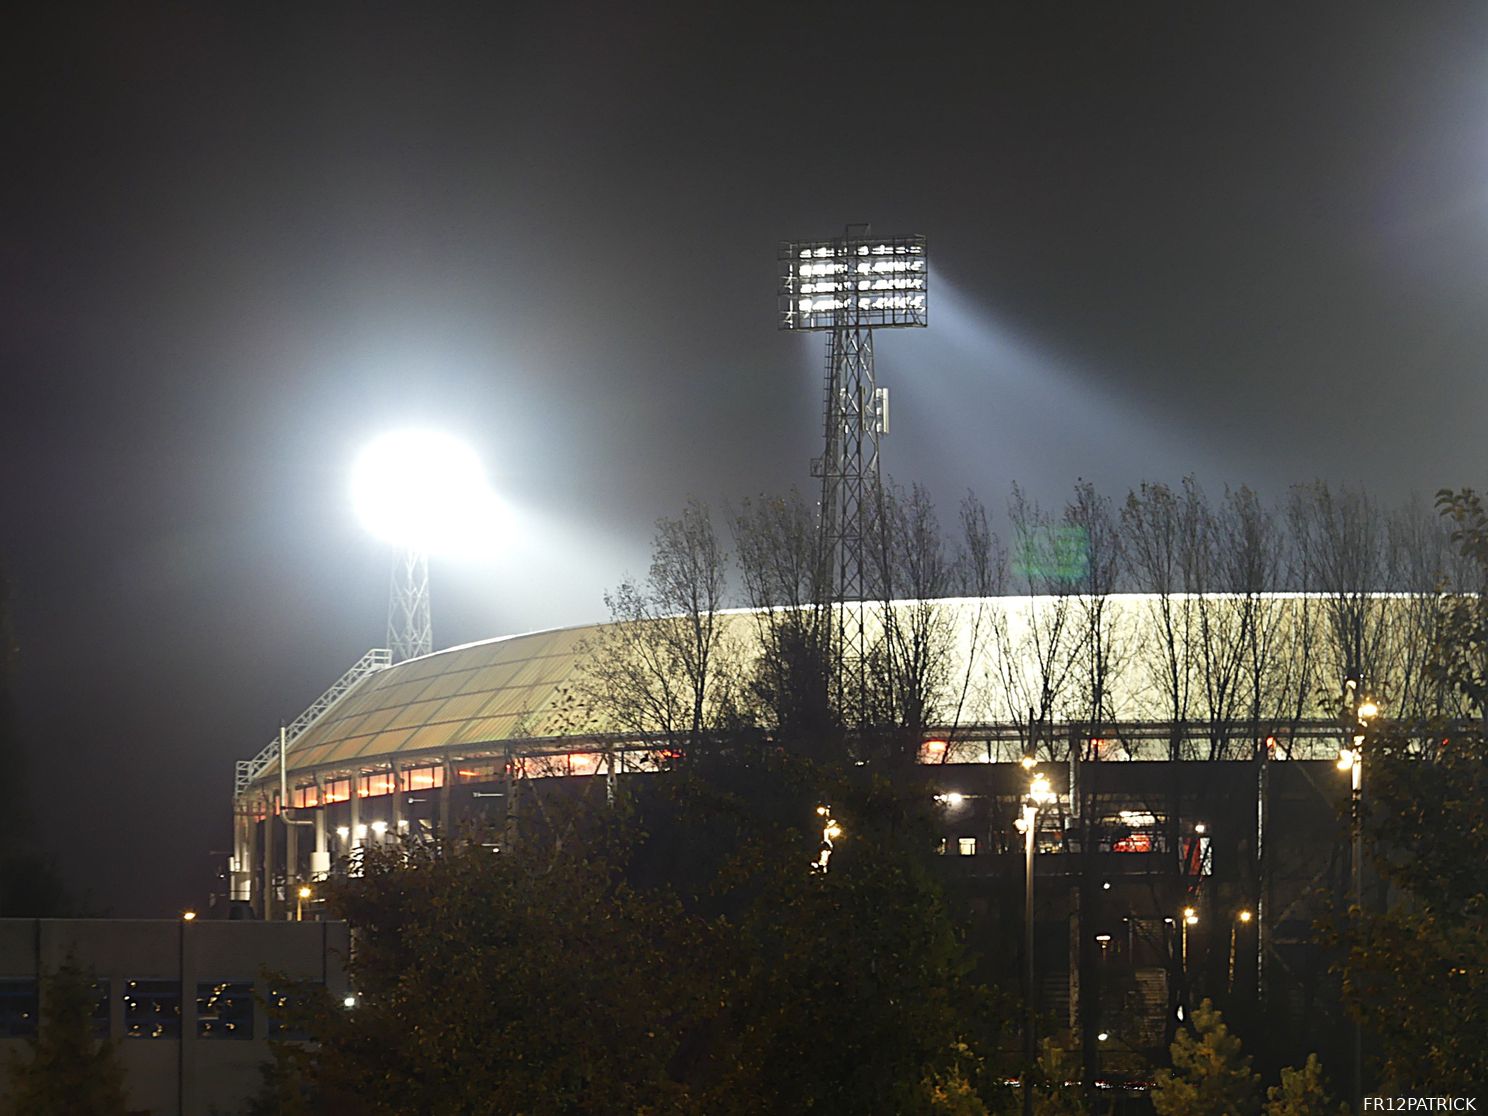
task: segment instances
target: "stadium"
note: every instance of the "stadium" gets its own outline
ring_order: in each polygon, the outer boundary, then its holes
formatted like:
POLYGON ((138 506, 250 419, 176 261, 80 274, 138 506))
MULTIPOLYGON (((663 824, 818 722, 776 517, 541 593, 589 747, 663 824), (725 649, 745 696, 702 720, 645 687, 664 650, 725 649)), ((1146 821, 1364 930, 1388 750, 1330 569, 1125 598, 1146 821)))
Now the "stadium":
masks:
MULTIPOLYGON (((1307 992, 1320 962, 1309 945, 1319 894, 1346 885, 1348 776, 1338 757, 1353 741, 1344 700, 1380 702, 1400 721, 1440 706, 1422 666, 1438 599, 1433 594, 1079 594, 919 601, 863 606, 871 642, 893 625, 916 626, 938 650, 917 772, 939 804, 945 870, 991 920, 1023 874, 1024 839, 1017 828, 1029 796, 1030 761, 1050 783, 1054 799, 1036 813, 1038 982, 1042 1010, 1093 1033, 1116 1032, 1134 1050, 1158 1045, 1183 981, 1260 991, 1278 1008, 1307 992), (1095 976, 1104 992, 1098 1010, 1089 1006, 1095 976)), ((298 887, 350 867, 366 846, 506 824, 518 796, 665 775, 678 742, 664 731, 626 727, 586 695, 598 650, 636 632, 612 623, 495 638, 391 664, 386 651, 371 651, 258 756, 238 764, 234 851, 228 876, 233 906, 262 919, 295 918, 298 887)), ((718 643, 731 667, 747 673, 767 635, 769 615, 755 609, 718 613, 718 643)))

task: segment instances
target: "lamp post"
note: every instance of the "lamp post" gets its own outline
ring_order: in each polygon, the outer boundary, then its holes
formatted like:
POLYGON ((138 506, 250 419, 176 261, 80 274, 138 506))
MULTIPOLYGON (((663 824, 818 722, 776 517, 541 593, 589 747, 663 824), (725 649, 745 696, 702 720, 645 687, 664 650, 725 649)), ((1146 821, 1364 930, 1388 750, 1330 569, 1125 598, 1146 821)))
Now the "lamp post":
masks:
POLYGON ((1231 928, 1228 970, 1228 990, 1232 992, 1234 987, 1236 955, 1237 932, 1239 924, 1248 924, 1252 919, 1252 912, 1246 908, 1238 912, 1231 928))
MULTIPOLYGON (((1363 843, 1362 824, 1363 792, 1363 751, 1370 721, 1380 713, 1376 701, 1360 697, 1357 679, 1351 676, 1345 679, 1346 746, 1341 747, 1337 767, 1350 772, 1351 868, 1352 899, 1356 918, 1362 918, 1363 908, 1362 879, 1363 843)), ((1362 1106, 1363 1090, 1363 1045, 1362 1024, 1356 1017, 1354 1027, 1353 1076, 1354 1103, 1356 1108, 1362 1106)))
POLYGON ((1180 955, 1180 966, 1183 977, 1185 997, 1187 997, 1187 980, 1188 930, 1191 925, 1197 924, 1198 920, 1197 910, 1193 907, 1184 907, 1182 913, 1180 955))
MULTIPOLYGON (((1032 1072, 1036 1048, 1034 1038, 1035 1011, 1034 918, 1034 876, 1038 811, 1056 798, 1045 775, 1035 774, 1030 783, 1020 819, 1025 841, 1025 1058, 1026 1064, 1023 1076, 1023 1110, 1026 1116, 1032 1114, 1032 1072)), ((1030 771, 1034 765, 1025 759, 1024 767, 1030 771)))
POLYGON ((312 897, 312 890, 310 886, 306 885, 302 885, 297 889, 296 918, 297 922, 303 920, 303 903, 312 897))

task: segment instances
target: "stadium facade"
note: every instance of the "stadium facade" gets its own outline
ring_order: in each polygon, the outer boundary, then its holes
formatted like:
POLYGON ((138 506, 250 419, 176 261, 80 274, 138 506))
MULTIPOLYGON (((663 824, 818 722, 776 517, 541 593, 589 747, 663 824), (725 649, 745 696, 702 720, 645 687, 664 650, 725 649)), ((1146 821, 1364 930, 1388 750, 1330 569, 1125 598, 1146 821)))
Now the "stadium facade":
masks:
MULTIPOLYGON (((1007 901, 999 881, 1021 880, 1023 839, 1014 828, 1029 786, 1025 757, 1035 757, 1059 798, 1039 815, 1038 952, 1041 1007, 1094 1035, 1116 1031, 1132 1049, 1153 1048, 1188 984, 1306 997, 1320 964, 1309 944, 1319 896, 1346 881, 1348 777, 1334 763, 1351 736, 1340 698, 1347 678, 1403 719, 1441 706, 1424 664, 1440 601, 1432 594, 1251 594, 1014 597, 898 602, 873 609, 876 635, 891 623, 918 630, 938 651, 926 679, 936 716, 923 735, 919 758, 927 792, 938 795, 946 870, 987 920, 1007 901)), ((587 698, 590 656, 618 631, 612 624, 496 638, 389 665, 385 653, 371 652, 278 740, 238 768, 229 895, 264 918, 294 918, 296 887, 344 868, 367 846, 449 833, 471 823, 507 824, 521 788, 607 784, 664 770, 675 740, 623 726, 587 698)), ((740 610, 721 614, 719 643, 734 666, 746 670, 769 622, 763 612, 740 610)))

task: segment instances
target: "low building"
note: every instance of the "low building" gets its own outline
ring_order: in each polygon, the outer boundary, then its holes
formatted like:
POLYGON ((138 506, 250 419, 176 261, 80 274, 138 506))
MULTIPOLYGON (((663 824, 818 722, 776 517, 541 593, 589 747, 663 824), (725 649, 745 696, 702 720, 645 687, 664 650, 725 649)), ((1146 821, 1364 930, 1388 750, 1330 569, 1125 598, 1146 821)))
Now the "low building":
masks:
MULTIPOLYGON (((16 1055, 24 1059, 46 1005, 40 993, 42 978, 70 961, 90 975, 97 989, 95 1024, 97 1036, 117 1043, 119 1058, 125 1069, 130 1110, 161 1116, 204 1116, 239 1112, 261 1083, 260 1067, 270 1059, 269 1039, 296 1037, 278 1032, 268 1006, 321 985, 338 997, 347 996, 348 927, 342 922, 283 922, 194 920, 0 919, 0 1065, 16 1055)), ((10 1090, 8 1077, 0 1074, 0 1099, 10 1090)))

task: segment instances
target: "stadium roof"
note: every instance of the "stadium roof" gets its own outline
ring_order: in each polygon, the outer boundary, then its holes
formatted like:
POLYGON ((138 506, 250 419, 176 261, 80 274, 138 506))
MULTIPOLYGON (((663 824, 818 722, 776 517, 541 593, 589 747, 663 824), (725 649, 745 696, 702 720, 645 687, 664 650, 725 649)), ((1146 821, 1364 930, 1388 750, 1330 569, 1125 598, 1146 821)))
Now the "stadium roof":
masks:
MULTIPOLYGON (((1337 713, 1324 699, 1341 677, 1336 621, 1341 608, 1357 607, 1362 635, 1368 640, 1366 674, 1402 711, 1406 669, 1420 675, 1420 646, 1401 634, 1421 630, 1417 615, 1434 607, 1434 597, 1375 593, 1349 606, 1342 597, 1288 593, 1247 597, 1117 594, 1100 600, 1109 697, 1105 705, 1109 724, 1171 721, 1171 685, 1163 681, 1170 631, 1186 632, 1187 720, 1200 721, 1213 715, 1213 675, 1228 669, 1232 692, 1249 669, 1243 659, 1264 654, 1268 719, 1329 718, 1337 713), (1263 644, 1246 627, 1265 632, 1263 644)), ((588 647, 603 639, 611 625, 591 625, 499 638, 445 650, 370 673, 309 724, 287 750, 287 767, 294 772, 353 770, 426 755, 473 754, 519 742, 592 739, 620 734, 579 699, 588 647)), ((941 706, 956 710, 955 725, 1023 725, 1047 673, 1057 693, 1048 715, 1051 722, 1087 720, 1091 599, 1067 595, 894 603, 902 622, 907 610, 929 606, 948 653, 941 706)), ((729 643, 736 649, 755 646, 757 613, 736 609, 719 615, 729 643)), ((257 776, 260 784, 277 777, 277 764, 257 776)))

